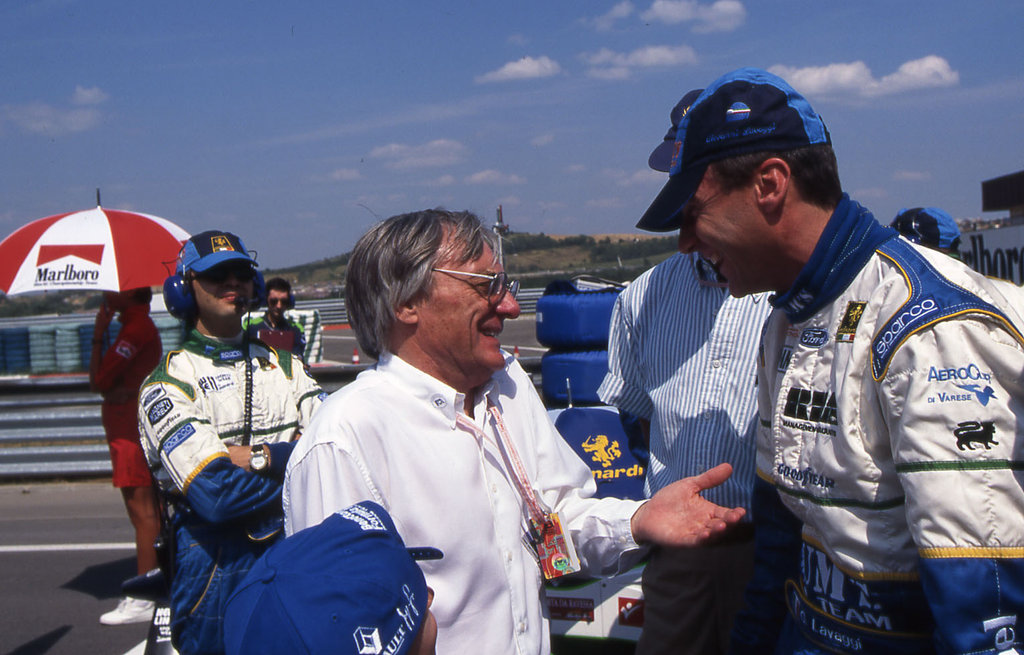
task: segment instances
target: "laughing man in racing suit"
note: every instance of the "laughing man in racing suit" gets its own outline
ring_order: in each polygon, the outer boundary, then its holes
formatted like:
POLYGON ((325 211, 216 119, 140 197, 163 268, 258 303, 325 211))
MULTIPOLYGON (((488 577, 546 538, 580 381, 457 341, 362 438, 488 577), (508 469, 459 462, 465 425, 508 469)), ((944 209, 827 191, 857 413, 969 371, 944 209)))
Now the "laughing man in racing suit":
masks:
POLYGON ((296 440, 323 398, 320 388, 304 369, 301 360, 286 351, 277 351, 243 334, 241 317, 258 300, 256 264, 237 235, 213 230, 193 236, 182 250, 176 274, 165 283, 165 298, 172 314, 186 319, 193 327, 181 350, 172 351, 141 386, 138 421, 147 457, 174 512, 172 521, 174 556, 171 590, 171 623, 174 646, 184 655, 224 652, 222 625, 226 600, 255 560, 281 533, 283 518, 280 496, 285 465, 296 440))
POLYGON ((757 69, 741 69, 716 80, 694 103, 678 130, 671 178, 637 226, 654 231, 681 229, 680 241, 715 264, 735 296, 766 290, 776 292, 763 336, 758 371, 760 424, 753 515, 756 531, 755 573, 733 631, 731 649, 737 653, 1016 653, 1020 647, 1017 622, 1024 605, 1024 495, 1021 484, 1024 408, 1024 304, 1009 285, 994 283, 947 256, 907 242, 842 192, 828 131, 808 102, 778 77, 757 69))

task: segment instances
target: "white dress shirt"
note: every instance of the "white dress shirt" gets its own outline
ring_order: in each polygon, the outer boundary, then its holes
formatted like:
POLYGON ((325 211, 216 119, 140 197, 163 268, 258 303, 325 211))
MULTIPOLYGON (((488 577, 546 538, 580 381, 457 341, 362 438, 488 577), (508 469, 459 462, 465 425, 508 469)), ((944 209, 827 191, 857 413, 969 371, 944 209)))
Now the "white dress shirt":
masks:
POLYGON ((541 574, 536 555, 525 539, 525 507, 506 464, 495 423, 486 409, 490 403, 498 408, 533 487, 547 506, 560 514, 586 570, 596 574, 613 574, 631 567, 641 553, 630 532, 630 518, 640 504, 634 501, 590 498, 596 489, 590 470, 557 434, 529 377, 507 353, 505 366, 481 390, 473 408, 474 422, 486 438, 457 424, 457 414, 463 412, 466 396, 394 356, 384 352, 378 364, 335 393, 323 404, 294 450, 288 466, 283 497, 288 535, 320 522, 334 512, 364 499, 376 501, 389 510, 407 546, 434 546, 444 551, 444 559, 420 563, 435 596, 432 609, 438 624, 437 652, 535 655, 551 652, 541 574))

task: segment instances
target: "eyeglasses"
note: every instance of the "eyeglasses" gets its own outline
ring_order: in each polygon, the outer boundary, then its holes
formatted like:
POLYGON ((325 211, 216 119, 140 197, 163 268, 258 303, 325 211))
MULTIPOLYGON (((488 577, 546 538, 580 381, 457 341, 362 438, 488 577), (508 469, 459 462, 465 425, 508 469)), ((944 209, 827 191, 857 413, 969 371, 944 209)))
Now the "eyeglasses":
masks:
POLYGON ((462 275, 490 280, 485 293, 487 298, 491 301, 497 301, 504 297, 506 291, 514 300, 517 296, 520 288, 520 282, 517 280, 510 280, 505 272, 493 274, 483 274, 439 268, 432 268, 432 271, 455 275, 462 275))
POLYGON ((196 277, 213 283, 223 283, 230 276, 234 276, 239 282, 247 282, 253 280, 256 275, 256 271, 251 265, 245 264, 238 264, 232 265, 228 264, 226 265, 216 266, 200 273, 196 273, 196 277))

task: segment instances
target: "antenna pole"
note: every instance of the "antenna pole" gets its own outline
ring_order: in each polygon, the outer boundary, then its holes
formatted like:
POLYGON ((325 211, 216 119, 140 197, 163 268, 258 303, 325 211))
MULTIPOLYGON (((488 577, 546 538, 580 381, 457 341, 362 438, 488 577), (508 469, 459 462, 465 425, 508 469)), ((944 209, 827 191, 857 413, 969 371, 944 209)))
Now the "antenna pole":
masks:
POLYGON ((497 218, 493 230, 497 237, 497 244, 498 250, 497 254, 498 260, 504 270, 503 247, 502 237, 509 232, 509 226, 503 222, 502 206, 500 204, 497 209, 497 218))

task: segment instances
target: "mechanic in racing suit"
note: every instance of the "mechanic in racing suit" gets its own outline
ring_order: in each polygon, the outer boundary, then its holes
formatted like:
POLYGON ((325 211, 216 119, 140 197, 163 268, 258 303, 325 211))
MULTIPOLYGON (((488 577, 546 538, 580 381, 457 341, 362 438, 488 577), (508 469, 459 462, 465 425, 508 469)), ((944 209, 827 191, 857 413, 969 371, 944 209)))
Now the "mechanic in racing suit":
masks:
POLYGON ((734 295, 771 289, 774 309, 765 325, 758 369, 759 396, 758 475, 752 509, 756 533, 755 572, 733 630, 731 650, 736 653, 1018 653, 1017 616, 1024 608, 1024 496, 1019 478, 1024 447, 1024 322, 1022 296, 1007 284, 991 281, 947 256, 907 242, 842 193, 827 129, 808 103, 779 77, 754 69, 740 69, 720 78, 697 99, 680 129, 672 178, 638 225, 647 229, 683 229, 690 247, 716 263, 734 295))
POLYGON ((173 645, 183 654, 223 652, 222 622, 227 598, 258 556, 275 540, 282 530, 281 486, 286 463, 296 440, 325 395, 305 371, 300 359, 285 351, 277 351, 244 334, 240 319, 258 301, 260 281, 255 264, 241 240, 231 232, 211 231, 193 236, 182 249, 175 275, 165 282, 165 300, 170 311, 194 326, 180 350, 170 352, 140 388, 139 421, 145 452, 156 477, 173 510, 173 570, 170 606, 173 645))

